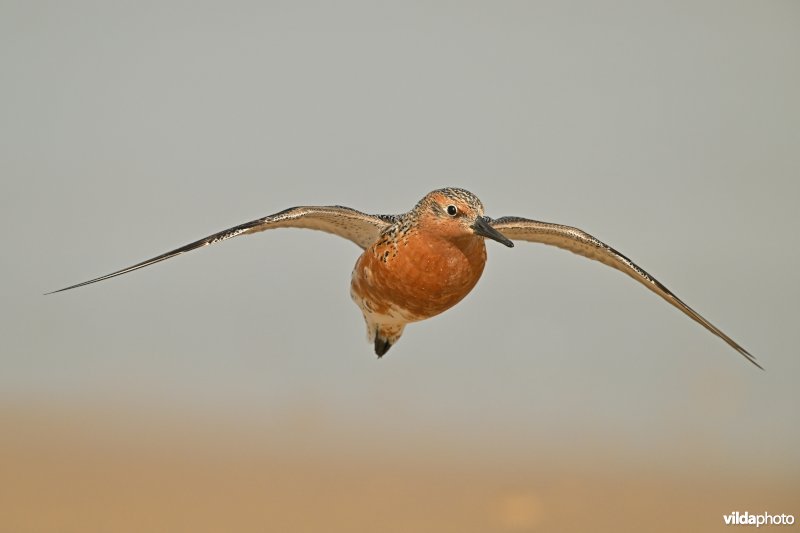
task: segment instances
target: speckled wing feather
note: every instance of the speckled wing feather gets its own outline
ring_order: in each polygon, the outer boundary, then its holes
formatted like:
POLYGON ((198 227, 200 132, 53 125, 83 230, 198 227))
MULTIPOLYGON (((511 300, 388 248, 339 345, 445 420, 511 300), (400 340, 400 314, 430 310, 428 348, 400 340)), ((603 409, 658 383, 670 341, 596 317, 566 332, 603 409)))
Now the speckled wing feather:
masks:
POLYGON ((512 240, 520 240, 556 246, 597 261, 623 272, 642 284, 723 340, 759 368, 763 369, 752 355, 746 350, 686 304, 656 279, 624 255, 584 231, 573 227, 536 221, 517 217, 505 217, 489 221, 493 227, 512 240))
POLYGON ((326 207, 295 207, 255 220, 238 225, 208 236, 176 249, 109 274, 48 293, 49 294, 60 292, 90 284, 131 272, 193 250, 223 241, 240 235, 249 234, 276 228, 303 228, 323 231, 348 239, 364 249, 377 239, 381 231, 389 225, 394 217, 390 215, 369 215, 350 208, 339 206, 328 206, 326 207))

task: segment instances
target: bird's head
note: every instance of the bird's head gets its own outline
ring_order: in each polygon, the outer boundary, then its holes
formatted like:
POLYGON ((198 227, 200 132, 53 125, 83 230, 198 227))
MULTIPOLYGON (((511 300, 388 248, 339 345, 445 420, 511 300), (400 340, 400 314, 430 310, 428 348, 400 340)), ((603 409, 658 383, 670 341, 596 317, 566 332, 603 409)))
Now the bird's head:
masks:
POLYGON ((471 192, 458 188, 442 188, 431 192, 418 202, 414 209, 422 224, 445 238, 455 239, 478 236, 492 239, 512 248, 514 243, 491 226, 488 217, 484 217, 484 209, 480 200, 471 192))

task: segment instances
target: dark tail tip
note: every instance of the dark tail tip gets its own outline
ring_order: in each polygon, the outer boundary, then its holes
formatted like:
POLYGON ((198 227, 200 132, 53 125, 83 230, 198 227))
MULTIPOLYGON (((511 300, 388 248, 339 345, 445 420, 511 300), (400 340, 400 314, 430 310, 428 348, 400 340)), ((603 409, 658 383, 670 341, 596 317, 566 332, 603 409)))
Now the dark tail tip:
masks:
POLYGON ((381 337, 380 335, 376 334, 375 339, 374 347, 376 355, 380 358, 391 348, 392 344, 386 339, 381 337))

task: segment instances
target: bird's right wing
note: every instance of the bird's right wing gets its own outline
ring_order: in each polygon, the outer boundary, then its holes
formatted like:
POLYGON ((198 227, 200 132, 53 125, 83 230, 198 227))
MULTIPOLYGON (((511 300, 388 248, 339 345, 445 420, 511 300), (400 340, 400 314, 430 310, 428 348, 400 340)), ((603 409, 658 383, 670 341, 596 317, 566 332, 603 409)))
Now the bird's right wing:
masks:
POLYGON ((491 226, 510 239, 541 243, 558 247, 597 261, 625 273, 655 293, 721 339, 756 366, 763 369, 754 356, 702 316, 691 308, 660 282, 624 255, 586 232, 574 227, 537 221, 518 217, 504 217, 490 221, 491 226))
POLYGON ((190 251, 241 235, 279 228, 303 228, 324 231, 348 239, 364 249, 376 241, 382 230, 390 224, 394 217, 386 215, 370 215, 350 208, 339 206, 328 206, 324 207, 295 207, 258 219, 229 228, 160 255, 106 275, 60 289, 47 294, 60 292, 94 283, 140 269, 190 251))

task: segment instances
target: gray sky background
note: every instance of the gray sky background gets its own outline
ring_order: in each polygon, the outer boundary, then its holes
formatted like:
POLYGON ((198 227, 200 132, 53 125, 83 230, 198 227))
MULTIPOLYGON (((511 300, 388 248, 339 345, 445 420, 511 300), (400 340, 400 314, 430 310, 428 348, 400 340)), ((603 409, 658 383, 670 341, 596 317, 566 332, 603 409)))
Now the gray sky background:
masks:
POLYGON ((341 447, 381 449, 434 445, 475 452, 475 457, 538 460, 548 448, 583 456, 595 448, 643 463, 696 462, 726 468, 800 473, 798 322, 800 118, 800 4, 794 1, 329 3, 251 2, 4 2, 0 5, 0 218, 4 228, 0 317, 0 403, 58 409, 70 405, 190 416, 265 429, 284 417, 297 415, 342 437, 341 447), (365 338, 363 319, 349 297, 349 275, 360 250, 349 242, 315 232, 282 230, 234 240, 101 284, 44 298, 42 293, 112 271, 227 227, 299 204, 341 204, 376 213, 404 212, 429 190, 448 185, 465 187, 483 199, 488 216, 518 215, 578 226, 624 252, 759 358, 767 370, 759 371, 719 340, 623 274, 557 249, 521 243, 511 250, 489 241, 489 263, 475 291, 457 307, 432 320, 408 327, 400 343, 378 362, 365 338))

